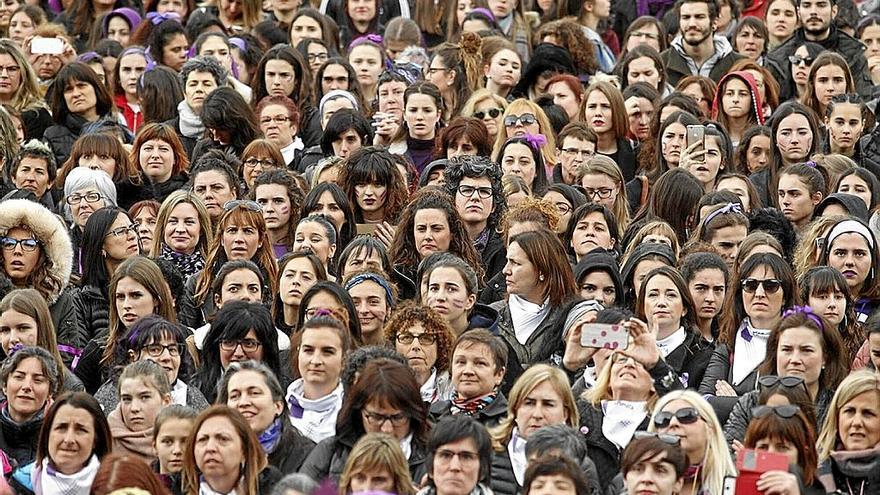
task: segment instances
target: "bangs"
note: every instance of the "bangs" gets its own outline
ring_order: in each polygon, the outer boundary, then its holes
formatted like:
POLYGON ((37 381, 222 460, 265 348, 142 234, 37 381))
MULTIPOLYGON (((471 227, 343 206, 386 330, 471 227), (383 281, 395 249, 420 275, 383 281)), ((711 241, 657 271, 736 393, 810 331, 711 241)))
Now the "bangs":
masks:
POLYGON ((125 163, 121 163, 125 158, 124 149, 116 138, 107 134, 99 133, 82 135, 75 143, 70 157, 77 160, 81 157, 95 155, 102 156, 109 156, 113 158, 117 161, 116 165, 124 167, 125 163))
POLYGON ((840 285, 842 275, 835 278, 835 273, 830 269, 818 271, 811 276, 809 283, 809 296, 826 294, 839 291, 847 295, 849 288, 845 285, 840 285))
POLYGON ((353 163, 349 163, 349 168, 348 175, 350 183, 355 185, 372 184, 388 187, 398 179, 399 172, 395 168, 387 167, 384 162, 378 162, 374 160, 360 160, 353 163))
POLYGON ((225 212, 219 223, 219 228, 222 230, 231 225, 235 225, 240 227, 245 226, 249 226, 254 227, 260 230, 261 234, 265 231, 265 222, 261 212, 252 211, 243 206, 238 206, 231 210, 225 212))

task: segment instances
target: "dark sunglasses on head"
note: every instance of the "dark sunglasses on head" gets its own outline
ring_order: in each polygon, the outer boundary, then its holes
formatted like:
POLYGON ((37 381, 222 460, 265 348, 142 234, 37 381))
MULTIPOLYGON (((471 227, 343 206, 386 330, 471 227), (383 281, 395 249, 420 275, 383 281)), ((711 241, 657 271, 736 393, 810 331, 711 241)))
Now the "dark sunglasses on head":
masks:
POLYGON ((248 200, 232 200, 224 203, 224 211, 229 211, 239 206, 251 211, 258 212, 262 212, 262 208, 259 204, 254 201, 248 200))
POLYGON ((656 414, 653 420, 656 428, 667 428, 670 424, 673 417, 681 424, 692 424, 698 421, 700 418, 699 412, 693 407, 685 407, 674 412, 662 411, 656 414))
POLYGON ((802 377, 794 376, 786 376, 766 375, 758 378, 758 384, 762 387, 767 388, 771 388, 779 384, 787 388, 793 388, 798 387, 804 383, 804 379, 802 377))
POLYGON ((504 118, 504 125, 507 127, 511 127, 516 126, 518 122, 525 126, 531 125, 537 122, 535 115, 528 113, 526 113, 518 116, 513 114, 508 116, 504 118))
POLYGON ((775 414, 779 417, 786 419, 789 419, 793 417, 800 411, 800 407, 796 405, 787 405, 771 406, 761 405, 763 406, 758 406, 752 409, 752 416, 755 418, 762 418, 770 415, 771 414, 775 414))
POLYGON ((674 435, 655 432, 639 431, 635 431, 633 438, 635 439, 654 438, 658 439, 664 443, 676 446, 680 444, 680 437, 674 435))
POLYGON ((473 117, 481 120, 485 118, 487 114, 491 118, 497 118, 502 112, 502 110, 498 108, 492 108, 485 111, 476 111, 473 113, 473 117))
POLYGON ((755 293, 760 285, 766 294, 774 294, 781 288, 782 282, 778 279, 766 279, 762 280, 750 278, 742 280, 742 289, 748 293, 755 293))

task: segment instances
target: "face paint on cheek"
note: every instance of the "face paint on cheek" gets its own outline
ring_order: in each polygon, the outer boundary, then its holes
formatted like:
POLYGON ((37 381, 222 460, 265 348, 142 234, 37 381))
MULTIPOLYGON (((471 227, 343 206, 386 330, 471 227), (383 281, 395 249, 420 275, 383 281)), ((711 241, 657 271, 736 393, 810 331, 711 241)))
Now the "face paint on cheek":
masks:
POLYGON ((459 299, 455 298, 451 298, 450 301, 455 308, 458 309, 463 309, 465 306, 464 300, 459 299))
POLYGON ((289 214, 290 210, 289 206, 288 205, 284 205, 280 207, 279 210, 281 214, 289 214))

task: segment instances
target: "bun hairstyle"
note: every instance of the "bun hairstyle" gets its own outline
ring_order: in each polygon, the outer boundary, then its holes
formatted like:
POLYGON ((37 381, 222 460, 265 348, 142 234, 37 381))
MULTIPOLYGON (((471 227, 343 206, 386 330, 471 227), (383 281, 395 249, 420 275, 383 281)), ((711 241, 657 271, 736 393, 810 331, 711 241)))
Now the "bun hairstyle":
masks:
POLYGON ((474 33, 463 33, 458 44, 446 42, 436 47, 434 57, 439 57, 445 67, 455 71, 455 77, 452 85, 454 89, 453 100, 445 103, 449 107, 451 115, 458 115, 471 94, 482 86, 482 38, 474 33))
POLYGON ((472 93, 481 86, 481 76, 480 71, 482 63, 482 55, 481 51, 482 45, 482 39, 478 34, 469 32, 462 34, 459 43, 459 48, 461 59, 461 64, 464 68, 467 85, 472 93))

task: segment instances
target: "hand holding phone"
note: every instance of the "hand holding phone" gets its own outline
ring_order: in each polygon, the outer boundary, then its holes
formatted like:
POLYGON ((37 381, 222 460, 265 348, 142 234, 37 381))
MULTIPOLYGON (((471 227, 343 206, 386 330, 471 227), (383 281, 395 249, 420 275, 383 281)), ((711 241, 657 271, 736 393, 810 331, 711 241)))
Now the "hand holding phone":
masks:
POLYGON ((581 338, 580 341, 582 346, 604 349, 617 350, 626 348, 629 340, 629 333, 624 325, 618 324, 584 323, 580 325, 581 338))
POLYGON ((64 40, 60 38, 35 37, 31 40, 30 47, 31 54, 42 55, 46 54, 51 55, 61 55, 64 51, 64 40))

